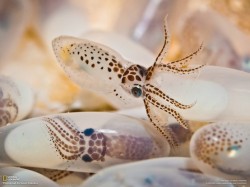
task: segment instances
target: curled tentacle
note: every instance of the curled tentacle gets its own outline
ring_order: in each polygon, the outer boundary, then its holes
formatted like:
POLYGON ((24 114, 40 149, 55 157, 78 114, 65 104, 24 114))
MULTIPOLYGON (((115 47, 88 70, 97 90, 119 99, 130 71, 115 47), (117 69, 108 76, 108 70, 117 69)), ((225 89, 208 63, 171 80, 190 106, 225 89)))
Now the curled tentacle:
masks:
POLYGON ((188 123, 187 123, 177 111, 173 109, 168 106, 161 104, 149 94, 145 94, 145 96, 148 102, 160 109, 164 111, 172 116, 178 121, 180 125, 186 129, 190 128, 189 127, 188 123))
POLYGON ((172 65, 173 66, 171 66, 167 64, 159 64, 161 65, 157 65, 155 69, 160 70, 158 71, 163 71, 170 72, 183 75, 194 73, 198 72, 196 71, 198 70, 205 66, 206 65, 199 65, 198 67, 192 68, 188 68, 182 69, 172 65))
POLYGON ((152 77, 154 70, 154 69, 157 65, 157 64, 161 63, 164 58, 167 54, 168 49, 170 41, 170 40, 167 24, 167 17, 166 15, 164 22, 164 42, 163 46, 154 63, 153 66, 150 67, 147 72, 146 79, 146 80, 150 80, 151 76, 152 77))
MULTIPOLYGON (((158 113, 156 114, 153 109, 154 105, 152 105, 147 96, 147 94, 146 93, 144 100, 144 102, 147 114, 152 124, 156 129, 159 133, 161 133, 168 142, 170 144, 171 148, 175 148, 174 149, 179 146, 179 144, 176 138, 171 129, 167 128, 166 123, 167 125, 167 121, 160 118, 158 113)), ((156 106, 155 109, 157 110, 156 106)))
POLYGON ((198 70, 205 66, 204 64, 202 65, 200 65, 194 68, 188 68, 189 61, 192 60, 193 57, 198 55, 201 51, 203 48, 203 44, 201 44, 199 48, 196 51, 189 55, 183 58, 176 61, 173 61, 169 63, 165 64, 162 63, 155 66, 156 70, 161 71, 165 71, 180 74, 184 75, 187 74, 194 73, 198 70))
POLYGON ((146 84, 144 87, 145 91, 149 93, 151 93, 158 96, 168 102, 181 109, 188 109, 192 107, 197 103, 195 102, 189 105, 186 105, 179 102, 165 94, 165 93, 156 87, 150 84, 146 84))
POLYGON ((189 55, 181 59, 174 61, 173 61, 167 64, 171 65, 176 64, 177 64, 183 67, 183 66, 187 66, 188 62, 191 60, 192 60, 193 57, 198 55, 200 51, 201 52, 203 48, 203 42, 196 51, 195 51, 189 55))

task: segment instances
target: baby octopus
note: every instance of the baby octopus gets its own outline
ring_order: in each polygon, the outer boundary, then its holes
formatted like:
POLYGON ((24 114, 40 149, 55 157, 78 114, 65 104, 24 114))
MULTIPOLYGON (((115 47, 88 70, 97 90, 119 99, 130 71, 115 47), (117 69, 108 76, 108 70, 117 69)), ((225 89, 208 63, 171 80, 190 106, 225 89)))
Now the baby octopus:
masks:
POLYGON ((151 80, 153 76, 156 72, 168 72, 183 75, 197 72, 205 65, 198 65, 195 67, 188 66, 190 60, 202 50, 202 45, 193 53, 179 60, 167 63, 162 62, 166 55, 170 41, 167 26, 167 22, 165 18, 164 28, 165 38, 163 46, 154 63, 147 69, 141 65, 133 64, 127 61, 120 56, 119 53, 105 46, 88 40, 65 36, 59 37, 53 40, 53 49, 60 64, 69 77, 73 79, 77 83, 84 87, 91 88, 95 90, 108 91, 123 101, 129 101, 136 102, 135 99, 142 98, 146 109, 147 114, 152 124, 166 139, 172 147, 178 146, 178 142, 170 128, 167 127, 167 115, 173 116, 183 128, 188 128, 188 123, 183 118, 180 113, 177 112, 174 107, 182 109, 188 109, 194 106, 195 102, 190 104, 182 104, 154 85, 151 80))
POLYGON ((6 98, 4 98, 3 91, 1 87, 0 88, 0 127, 6 125, 8 123, 12 122, 16 119, 18 111, 18 107, 17 106, 10 97, 6 98))

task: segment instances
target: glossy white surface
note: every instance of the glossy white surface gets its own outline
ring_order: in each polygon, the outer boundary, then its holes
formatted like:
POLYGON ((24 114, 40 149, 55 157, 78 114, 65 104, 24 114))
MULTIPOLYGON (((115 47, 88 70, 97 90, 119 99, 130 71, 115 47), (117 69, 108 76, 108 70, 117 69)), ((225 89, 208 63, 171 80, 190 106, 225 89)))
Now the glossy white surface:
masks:
POLYGON ((205 173, 229 179, 244 178, 250 178, 250 161, 249 163, 250 141, 249 139, 250 135, 250 123, 230 122, 218 122, 203 127, 195 132, 191 140, 190 147, 190 153, 193 160, 199 169, 205 173))

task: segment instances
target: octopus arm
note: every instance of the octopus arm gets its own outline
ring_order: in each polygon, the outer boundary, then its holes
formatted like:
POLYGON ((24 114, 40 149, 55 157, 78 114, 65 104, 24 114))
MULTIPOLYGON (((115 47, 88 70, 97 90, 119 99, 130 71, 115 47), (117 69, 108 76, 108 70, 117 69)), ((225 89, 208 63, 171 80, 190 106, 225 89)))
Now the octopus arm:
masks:
POLYGON ((171 147, 172 148, 176 149, 179 145, 178 141, 171 129, 167 126, 168 121, 168 117, 165 112, 162 111, 150 102, 151 101, 147 98, 147 94, 146 97, 144 99, 145 108, 148 116, 151 122, 151 123, 159 133, 163 135, 166 140, 167 140, 171 147))

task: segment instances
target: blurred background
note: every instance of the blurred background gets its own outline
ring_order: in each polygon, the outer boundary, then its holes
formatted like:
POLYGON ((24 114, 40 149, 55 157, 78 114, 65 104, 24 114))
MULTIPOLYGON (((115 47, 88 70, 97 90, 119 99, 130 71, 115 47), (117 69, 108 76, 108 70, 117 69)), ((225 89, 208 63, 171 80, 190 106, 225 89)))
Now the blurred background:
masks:
MULTIPOLYGON (((169 29, 171 36, 171 47, 169 51, 168 60, 177 59, 195 50, 203 41, 209 60, 209 65, 223 66, 250 72, 250 0, 140 0, 136 1, 130 0, 17 0, 0 0, 0 74, 23 80, 32 87, 36 96, 36 104, 30 117, 59 112, 78 111, 115 110, 114 106, 98 95, 94 94, 90 91, 80 88, 67 78, 57 64, 51 46, 51 41, 56 37, 62 35, 69 35, 81 38, 86 33, 101 31, 109 35, 108 40, 112 40, 112 35, 117 34, 146 48, 152 55, 156 56, 164 42, 163 27, 163 19, 167 14, 169 29)), ((123 47, 126 49, 126 41, 123 47)), ((131 50, 128 46, 127 50, 131 50)))

